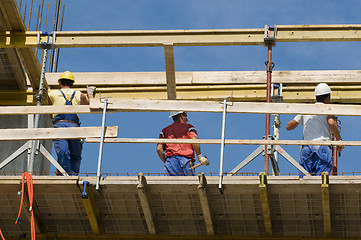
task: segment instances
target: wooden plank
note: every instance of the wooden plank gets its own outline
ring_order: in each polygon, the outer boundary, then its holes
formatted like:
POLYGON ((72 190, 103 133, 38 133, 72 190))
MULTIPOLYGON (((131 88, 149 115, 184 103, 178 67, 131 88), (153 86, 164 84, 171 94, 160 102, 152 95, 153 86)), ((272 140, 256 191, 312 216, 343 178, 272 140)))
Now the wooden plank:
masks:
POLYGON ((165 64, 166 72, 167 92, 168 99, 173 100, 177 99, 176 94, 176 85, 175 68, 174 55, 174 51, 173 44, 164 44, 165 64))
MULTIPOLYGON (((234 145, 322 145, 345 146, 361 146, 361 141, 323 141, 301 140, 269 140, 247 139, 225 139, 225 144, 234 145)), ((192 144, 221 144, 221 139, 168 139, 146 138, 106 138, 103 140, 107 143, 169 143, 192 144)), ((100 138, 96 138, 87 138, 86 141, 92 143, 100 143, 100 138)), ((276 149, 281 153, 282 149, 276 149)))
MULTIPOLYGON (((172 43, 176 46, 217 46, 240 45, 264 45, 264 28, 258 28, 256 29, 216 29, 194 30, 155 30, 109 31, 57 31, 55 43, 58 48, 98 47, 162 47, 164 43, 172 43)), ((292 42, 347 41, 361 41, 361 24, 355 24, 353 25, 277 25, 277 33, 276 42, 292 42)), ((16 47, 21 48, 32 47, 36 47, 37 41, 36 32, 29 31, 22 33, 1 33, 0 38, 0 47, 16 47)))
POLYGON ((46 105, 48 106, 8 106, 0 107, 0 115, 17 115, 38 114, 49 114, 70 113, 75 113, 82 114, 95 112, 90 109, 89 105, 80 105, 56 106, 52 106, 46 105))
MULTIPOLYGON (((40 140, 63 139, 79 139, 91 137, 100 137, 101 133, 101 127, 77 127, 73 128, 48 128, 26 129, 0 129, 0 141, 11 141, 34 140, 40 140)), ((110 137, 117 137, 118 127, 114 126, 112 127, 106 127, 105 136, 110 137)))
MULTIPOLYGON (((73 72, 76 82, 76 86, 81 86, 94 85, 98 87, 105 86, 153 86, 166 85, 166 72, 73 72)), ((316 86, 319 83, 324 82, 330 84, 348 84, 352 83, 360 85, 361 81, 361 70, 310 70, 306 71, 272 71, 272 83, 295 84, 304 84, 316 86)), ((177 80, 177 86, 182 85, 203 85, 216 84, 220 85, 227 84, 266 84, 266 71, 198 71, 196 72, 175 72, 175 77, 177 80)), ((57 81, 61 73, 46 73, 46 78, 50 86, 54 88, 58 88, 57 81)))
MULTIPOLYGON (((357 105, 329 104, 300 104, 280 103, 236 102, 230 102, 231 104, 227 106, 227 113, 246 113, 269 114, 302 114, 325 115, 361 116, 361 106, 357 105)), ((135 112, 139 111, 154 112, 178 111, 195 112, 223 112, 222 105, 220 102, 208 101, 190 101, 168 100, 127 100, 109 99, 109 104, 107 108, 111 111, 128 112, 135 112)), ((102 103, 96 99, 91 99, 90 108, 93 110, 100 110, 102 107, 102 103)))

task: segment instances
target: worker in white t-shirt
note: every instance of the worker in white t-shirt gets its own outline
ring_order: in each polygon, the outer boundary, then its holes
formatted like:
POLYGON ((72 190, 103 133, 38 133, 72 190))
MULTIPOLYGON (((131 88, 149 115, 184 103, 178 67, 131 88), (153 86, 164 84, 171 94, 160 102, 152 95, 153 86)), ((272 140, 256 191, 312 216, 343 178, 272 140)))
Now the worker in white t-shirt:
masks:
MULTIPOLYGON (((295 129, 300 123, 303 127, 303 140, 313 140, 324 141, 331 140, 331 132, 338 142, 342 140, 339 132, 336 117, 331 115, 298 115, 288 123, 286 129, 291 130, 295 129)), ((301 147, 300 161, 300 165, 306 169, 310 173, 315 175, 324 172, 332 172, 333 163, 331 146, 305 145, 301 147)), ((316 96, 317 104, 330 104, 331 88, 325 83, 319 83, 315 89, 314 95, 316 96)), ((344 146, 337 146, 337 151, 342 151, 344 146)))

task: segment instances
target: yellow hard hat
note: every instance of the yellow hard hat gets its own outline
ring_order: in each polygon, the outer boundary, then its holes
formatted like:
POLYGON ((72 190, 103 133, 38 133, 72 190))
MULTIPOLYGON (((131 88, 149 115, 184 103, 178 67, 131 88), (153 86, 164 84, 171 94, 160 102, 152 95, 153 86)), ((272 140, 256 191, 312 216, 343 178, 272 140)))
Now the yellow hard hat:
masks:
POLYGON ((67 79, 71 81, 73 81, 74 84, 75 80, 75 79, 73 74, 69 71, 66 71, 62 73, 59 78, 58 81, 59 83, 59 80, 63 79, 67 79))

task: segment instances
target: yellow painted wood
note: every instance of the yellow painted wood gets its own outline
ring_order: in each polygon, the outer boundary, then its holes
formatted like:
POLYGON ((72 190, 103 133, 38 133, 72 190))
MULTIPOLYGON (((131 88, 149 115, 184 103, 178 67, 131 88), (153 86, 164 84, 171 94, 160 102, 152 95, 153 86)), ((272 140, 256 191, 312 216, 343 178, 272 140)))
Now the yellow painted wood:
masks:
POLYGON ((323 217, 324 227, 324 232, 326 237, 328 237, 332 235, 331 216, 330 198, 329 185, 329 175, 327 172, 323 172, 321 176, 322 178, 321 190, 322 194, 323 217))
POLYGON ((264 223, 265 229, 266 234, 271 236, 273 235, 272 226, 271 214, 270 209, 268 196, 267 183, 267 177, 265 173, 260 173, 259 177, 260 179, 259 189, 260 193, 260 197, 262 209, 264 223))
MULTIPOLYGON (((93 191, 91 186, 89 184, 86 189, 87 195, 88 193, 88 198, 82 198, 82 201, 85 209, 87 213, 88 219, 94 234, 104 234, 105 232, 104 227, 101 221, 100 216, 97 205, 95 200, 93 191)), ((84 187, 83 185, 83 189, 84 191, 84 187)))
MULTIPOLYGON (((239 45, 264 45, 264 28, 258 29, 222 29, 190 30, 151 30, 145 31, 141 30, 137 31, 66 31, 56 32, 56 38, 55 43, 57 47, 62 48, 85 47, 161 47, 165 43, 172 43, 176 46, 216 46, 239 45)), ((361 24, 355 24, 353 25, 277 25, 277 33, 276 42, 300 42, 323 41, 361 41, 361 24)), ((36 47, 37 43, 37 32, 26 31, 17 33, 10 32, 0 33, 0 47, 4 48, 9 47, 25 48, 30 47, 36 47)), ((44 41, 46 40, 43 36, 40 40, 44 41)))

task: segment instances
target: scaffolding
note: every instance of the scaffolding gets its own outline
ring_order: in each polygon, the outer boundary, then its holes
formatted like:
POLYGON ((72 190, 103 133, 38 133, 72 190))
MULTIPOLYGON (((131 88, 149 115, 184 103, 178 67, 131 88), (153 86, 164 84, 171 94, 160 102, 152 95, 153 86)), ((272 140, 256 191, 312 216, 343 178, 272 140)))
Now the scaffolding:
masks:
MULTIPOLYGON (((330 175, 297 177, 269 176, 269 158, 271 158, 273 174, 278 175, 278 154, 285 156, 298 170, 305 170, 278 145, 310 145, 361 146, 361 141, 327 141, 279 140, 278 132, 279 114, 297 114, 361 116, 361 106, 357 105, 361 88, 358 71, 287 71, 273 72, 272 51, 276 43, 289 42, 342 41, 361 41, 361 25, 279 25, 256 29, 133 31, 104 31, 68 32, 54 30, 51 34, 41 31, 28 31, 23 27, 13 27, 0 32, 0 48, 18 50, 26 68, 32 90, 26 90, 23 84, 19 84, 19 90, 10 91, 18 100, 0 99, 0 115, 48 114, 65 113, 103 113, 102 127, 80 127, 76 129, 1 129, 0 141, 35 141, 31 151, 36 152, 36 146, 45 151, 36 141, 56 139, 83 138, 88 142, 100 142, 97 173, 97 177, 79 177, 35 176, 36 227, 39 238, 53 237, 57 239, 86 239, 153 238, 172 239, 179 234, 181 239, 194 238, 214 239, 218 235, 225 239, 232 239, 233 235, 266 239, 284 238, 341 237, 361 237, 360 225, 359 204, 361 197, 357 188, 361 180, 359 176, 346 177, 330 175), (89 106, 42 106, 43 87, 55 88, 59 73, 45 73, 47 49, 73 48, 75 47, 164 47, 165 72, 151 73, 100 73, 107 76, 106 80, 96 77, 98 73, 75 73, 77 80, 76 90, 84 91, 86 85, 96 85, 103 95, 92 100, 89 106), (184 177, 147 177, 140 173, 135 177, 105 177, 101 174, 103 143, 187 143, 216 144, 221 146, 219 177, 203 175, 184 177), (135 112, 139 111, 154 112, 176 111, 199 112, 218 112, 223 114, 221 139, 199 139, 195 140, 138 138, 118 138, 116 126, 106 126, 105 120, 108 112, 135 112), (230 45, 264 45, 267 49, 266 72, 175 72, 174 46, 226 46, 230 45), (263 153, 265 157, 264 171, 255 177, 233 176, 243 166, 237 166, 227 175, 223 171, 224 149, 225 144, 252 145, 261 145, 252 156, 263 153), (225 139, 226 113, 260 113, 266 115, 265 139, 225 139), (308 104, 314 100, 312 94, 315 84, 325 81, 338 91, 337 104, 331 106, 308 104), (40 48, 45 50, 41 67, 33 49, 40 48), (271 102, 273 94, 281 89, 282 101, 271 102), (275 114, 274 135, 271 134, 271 114, 275 114), (36 104, 29 96, 39 93, 36 104), (59 199, 68 199, 67 204, 59 206, 59 199), (149 77, 155 80, 149 84, 149 77), (73 209, 73 215, 67 208, 73 209), (278 89, 273 88, 276 82, 278 89)), ((0 177, 0 205, 5 206, 1 211, 0 226, 11 239, 28 230, 29 222, 13 228, 9 226, 14 207, 13 194, 18 191, 20 177, 15 176, 0 177)), ((13 0, 0 5, 2 17, 23 23, 13 0)), ((29 147, 27 142, 17 153, 6 158, 0 165, 0 169, 29 147)), ((59 53, 54 50, 51 65, 56 70, 55 56, 59 53)), ((33 172, 31 160, 27 170, 33 172)))

